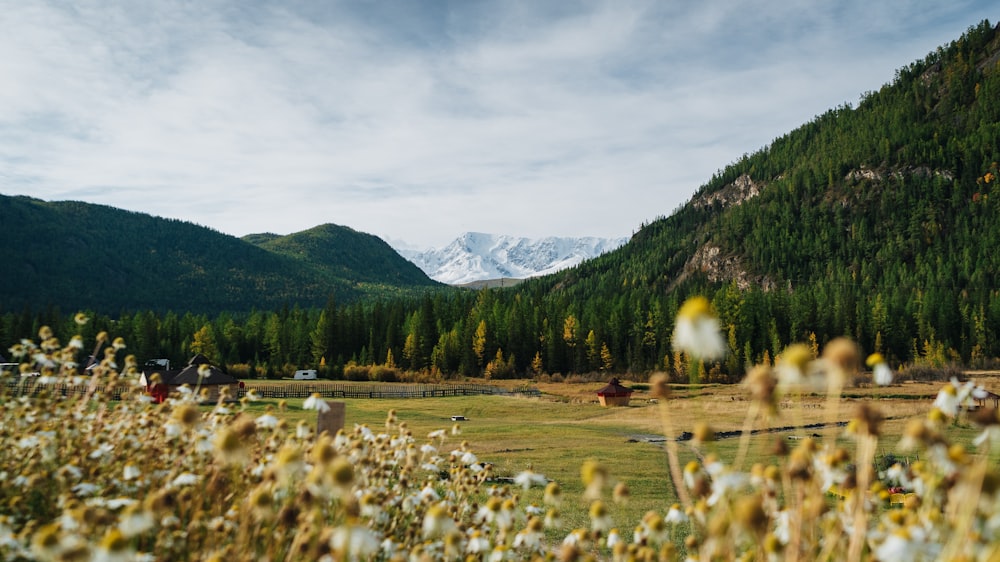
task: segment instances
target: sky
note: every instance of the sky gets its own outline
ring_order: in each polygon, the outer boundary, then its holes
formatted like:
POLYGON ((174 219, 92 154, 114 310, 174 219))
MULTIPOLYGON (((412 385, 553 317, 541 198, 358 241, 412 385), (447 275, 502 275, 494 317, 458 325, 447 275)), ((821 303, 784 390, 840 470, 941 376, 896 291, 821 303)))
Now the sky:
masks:
POLYGON ((270 1, 248 0, 0 0, 0 194, 95 203, 196 223, 235 236, 264 232, 288 234, 331 222, 414 248, 441 247, 468 231, 529 237, 564 236, 626 237, 656 218, 670 215, 719 170, 834 107, 857 103, 862 95, 892 81, 896 70, 922 58, 986 18, 995 25, 1000 15, 995 0, 604 0, 360 0, 270 1))

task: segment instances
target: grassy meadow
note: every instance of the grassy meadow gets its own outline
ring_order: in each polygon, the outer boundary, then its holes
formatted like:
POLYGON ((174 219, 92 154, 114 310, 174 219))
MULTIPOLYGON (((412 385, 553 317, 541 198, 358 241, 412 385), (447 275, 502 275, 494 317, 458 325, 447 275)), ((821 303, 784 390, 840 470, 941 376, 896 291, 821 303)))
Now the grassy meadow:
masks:
MULTIPOLYGON (((996 373, 976 373, 976 383, 894 381, 875 365, 871 379, 883 386, 857 385, 855 344, 841 339, 828 344, 819 358, 803 345, 788 346, 775 366, 754 366, 743 385, 671 385, 661 372, 644 381, 622 381, 635 390, 629 407, 601 407, 595 393, 604 383, 534 383, 541 394, 397 399, 345 399, 345 430, 333 436, 315 436, 318 412, 326 407, 319 395, 288 401, 245 399, 200 406, 207 389, 183 387, 162 404, 152 403, 128 358, 121 374, 111 352, 90 377, 86 394, 64 393, 59 382, 87 383, 69 367, 41 374, 35 394, 18 396, 9 385, 0 386, 0 558, 52 560, 445 560, 734 560, 741 559, 806 560, 986 560, 1000 557, 1000 414, 986 391, 998 390, 996 373), (119 401, 101 389, 129 387, 119 401), (970 413, 976 398, 986 406, 970 413)), ((45 347, 24 350, 58 365, 58 347, 46 340, 45 347)), ((689 342, 698 355, 717 356, 719 342, 689 342)), ((714 333, 714 322, 703 314, 678 320, 708 323, 691 334, 714 333)), ((495 381, 521 387, 527 381, 495 381)))
MULTIPOLYGON (((595 393, 604 383, 538 383, 542 397, 479 396, 418 399, 346 400, 345 428, 366 424, 378 433, 391 409, 419 440, 433 430, 452 428, 451 416, 465 416, 467 421, 458 422, 461 435, 448 437, 444 450, 466 441, 482 462, 492 463, 497 477, 512 477, 529 468, 559 483, 565 493, 561 511, 566 529, 588 527, 588 502, 582 499, 581 464, 594 459, 607 468, 612 483, 623 482, 631 494, 626 502, 608 503, 614 523, 626 536, 647 511, 665 512, 678 499, 670 479, 664 440, 663 409, 669 414, 675 435, 692 430, 700 422, 708 423, 715 432, 734 432, 743 429, 751 403, 743 386, 736 385, 676 386, 669 401, 652 400, 645 383, 623 383, 637 388, 628 407, 601 407, 595 393)), ((884 416, 876 459, 888 454, 908 457, 897 448, 909 420, 926 417, 943 382, 904 382, 887 387, 845 389, 832 412, 825 396, 817 394, 783 398, 771 419, 758 418, 751 428, 761 430, 792 426, 800 429, 760 432, 750 437, 744 469, 756 463, 774 464, 775 441, 784 440, 791 449, 800 438, 810 436, 820 442, 836 437, 840 446, 853 450, 854 444, 842 426, 829 425, 829 421, 848 422, 862 403, 874 406, 884 416), (824 424, 821 428, 802 426, 824 424)), ((679 442, 680 465, 713 454, 730 464, 736 456, 741 439, 729 436, 695 447, 690 440, 679 442)), ((982 430, 963 417, 947 427, 948 439, 973 451, 972 441, 982 430)), ((316 412, 301 410, 301 400, 289 400, 284 415, 292 426, 302 420, 315 424, 316 412)), ((988 389, 1000 387, 1000 378, 980 372, 976 379, 988 389)), ((542 488, 533 488, 523 493, 525 502, 541 505, 542 488)), ((277 405, 278 401, 259 401, 248 407, 252 413, 277 405)), ((505 384, 524 385, 531 381, 505 381, 505 384)))

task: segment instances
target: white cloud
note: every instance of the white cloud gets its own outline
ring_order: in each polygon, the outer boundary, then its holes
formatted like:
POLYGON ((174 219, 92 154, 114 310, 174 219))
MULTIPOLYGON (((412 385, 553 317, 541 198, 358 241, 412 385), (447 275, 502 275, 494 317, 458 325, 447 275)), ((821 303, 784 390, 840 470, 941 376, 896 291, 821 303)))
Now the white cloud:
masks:
POLYGON ((825 111, 890 81, 894 72, 990 15, 986 1, 805 2, 801 1, 696 2, 477 2, 281 3, 235 1, 123 3, 27 0, 0 12, 0 169, 0 192, 52 199, 78 199, 187 220, 237 235, 263 231, 289 233, 327 222, 413 243, 442 245, 467 229, 521 235, 628 235, 644 221, 672 212, 718 169, 825 111))

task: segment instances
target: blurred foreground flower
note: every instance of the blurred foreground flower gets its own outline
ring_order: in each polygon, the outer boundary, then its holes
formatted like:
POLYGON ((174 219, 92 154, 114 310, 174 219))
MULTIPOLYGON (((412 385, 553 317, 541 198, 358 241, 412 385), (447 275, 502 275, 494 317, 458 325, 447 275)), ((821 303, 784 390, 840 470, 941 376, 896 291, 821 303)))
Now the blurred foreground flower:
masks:
MULTIPOLYGON (((284 400, 254 418, 246 409, 234 413, 218 405, 210 413, 190 402, 170 400, 156 406, 125 394, 110 408, 105 394, 59 396, 48 387, 34 395, 15 395, 0 384, 0 504, 11 509, 0 514, 0 560, 393 560, 421 562, 428 560, 728 560, 1000 560, 1000 478, 993 449, 1000 440, 1000 411, 980 406, 971 419, 984 428, 974 455, 944 422, 991 395, 974 383, 950 382, 941 391, 929 416, 910 419, 900 451, 917 451, 916 460, 899 457, 888 468, 877 463, 876 451, 892 446, 881 433, 882 414, 862 401, 847 430, 856 447, 817 435, 792 442, 782 435, 774 454, 764 451, 749 472, 726 460, 717 446, 679 468, 675 440, 666 441, 671 473, 679 502, 650 509, 637 525, 615 529, 620 510, 605 498, 613 484, 615 502, 629 497, 628 488, 597 460, 584 461, 580 473, 586 502, 566 501, 559 485, 528 468, 509 479, 516 485, 496 485, 489 474, 496 469, 478 459, 467 441, 444 455, 447 430, 431 431, 422 443, 391 411, 383 434, 363 425, 317 438, 311 421, 289 422, 284 400), (555 505, 568 504, 566 520, 578 528, 567 534, 555 505), (540 498, 550 509, 520 503, 522 496, 540 498)), ((855 360, 852 344, 844 342, 817 361, 813 349, 790 346, 777 367, 757 366, 747 376, 751 410, 775 406, 780 377, 798 386, 823 373, 850 372, 855 360)), ((668 436, 672 436, 667 378, 661 373, 649 379, 668 436)), ((693 442, 708 442, 717 419, 684 419, 695 427, 693 442)), ((686 310, 682 321, 712 319, 704 299, 695 299, 694 313, 686 310)), ((320 410, 327 404, 316 394, 303 401, 306 408, 320 410)), ((39 350, 29 341, 19 344, 30 357, 39 350)), ((67 364, 54 352, 57 374, 67 364)))
POLYGON ((893 371, 880 353, 874 353, 867 358, 866 364, 873 369, 873 382, 878 386, 887 386, 893 383, 894 376, 893 371))
POLYGON ((315 410, 321 413, 326 412, 330 410, 330 406, 324 401, 319 393, 313 393, 312 395, 305 399, 302 405, 303 408, 309 410, 315 410))
POLYGON ((686 301, 679 310, 672 338, 672 345, 677 350, 683 351, 696 358, 710 361, 724 358, 727 351, 726 343, 721 334, 719 322, 706 298, 701 296, 693 296, 686 301))

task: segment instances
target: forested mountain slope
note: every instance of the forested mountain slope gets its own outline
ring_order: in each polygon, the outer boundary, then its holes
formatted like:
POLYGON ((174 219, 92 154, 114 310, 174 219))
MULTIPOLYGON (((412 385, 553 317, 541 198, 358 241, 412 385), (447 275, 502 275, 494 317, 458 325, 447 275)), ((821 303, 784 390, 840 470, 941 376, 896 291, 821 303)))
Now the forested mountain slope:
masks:
POLYGON ((569 305, 583 303, 580 314, 628 319, 632 336, 621 343, 636 351, 648 343, 650 359, 669 353, 667 320, 682 297, 695 291, 712 296, 725 324, 731 326, 732 364, 759 359, 763 349, 773 352, 790 341, 851 335, 867 348, 890 353, 897 360, 959 358, 974 363, 1000 354, 1000 299, 997 275, 1000 270, 1000 197, 996 179, 1000 157, 1000 40, 997 29, 984 21, 951 44, 898 71, 893 81, 877 91, 865 93, 857 107, 837 107, 719 172, 679 212, 643 227, 624 248, 570 271, 524 285, 520 290, 540 292, 569 305), (636 310, 646 310, 648 319, 636 318, 636 310))
POLYGON ((312 265, 331 278, 353 279, 360 282, 379 283, 406 286, 436 286, 416 265, 404 259, 382 239, 373 235, 359 232, 347 227, 330 224, 325 224, 304 231, 284 236, 263 234, 249 235, 243 239, 272 252, 290 257, 312 265))
POLYGON ((70 310, 85 309, 114 313, 123 310, 194 311, 203 313, 280 307, 285 304, 319 307, 331 296, 345 302, 364 296, 401 294, 412 288, 438 285, 376 238, 343 228, 336 237, 327 235, 338 228, 330 225, 287 237, 276 237, 260 246, 189 223, 80 202, 47 202, 27 197, 0 196, 0 265, 0 308, 10 310, 30 305, 36 309, 56 305, 70 310), (288 240, 298 240, 310 249, 309 253, 286 251, 288 240))

